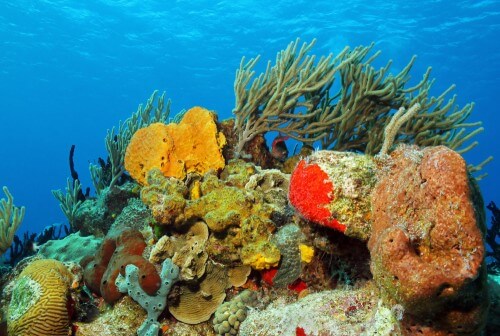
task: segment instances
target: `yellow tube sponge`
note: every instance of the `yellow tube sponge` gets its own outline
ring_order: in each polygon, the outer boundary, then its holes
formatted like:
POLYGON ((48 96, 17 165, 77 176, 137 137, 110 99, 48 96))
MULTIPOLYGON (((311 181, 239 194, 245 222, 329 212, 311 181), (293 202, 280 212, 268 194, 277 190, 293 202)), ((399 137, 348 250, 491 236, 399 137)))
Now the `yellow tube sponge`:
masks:
POLYGON ((311 262, 313 257, 314 257, 314 248, 310 246, 304 244, 300 244, 299 246, 301 258, 302 262, 309 263, 311 262))

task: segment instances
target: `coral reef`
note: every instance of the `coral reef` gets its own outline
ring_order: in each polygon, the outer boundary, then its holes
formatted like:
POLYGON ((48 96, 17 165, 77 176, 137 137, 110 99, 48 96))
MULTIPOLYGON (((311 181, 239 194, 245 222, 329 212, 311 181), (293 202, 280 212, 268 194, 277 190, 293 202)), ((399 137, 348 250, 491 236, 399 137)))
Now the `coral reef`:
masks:
MULTIPOLYGON (((429 71, 414 87, 407 87, 414 59, 396 75, 389 74, 390 63, 378 71, 373 68, 372 46, 344 50, 317 60, 309 53, 314 43, 299 45, 298 39, 278 54, 275 65, 270 62, 265 73, 253 79, 257 59, 242 62, 236 76, 234 119, 218 122, 216 114, 199 106, 179 113, 168 124, 169 103, 154 93, 145 105, 105 136, 108 158, 90 166, 97 197, 82 192, 73 160, 74 146, 70 152, 71 177, 65 191, 53 191, 75 234, 45 243, 36 257, 22 259, 14 268, 0 277, 2 292, 2 320, 12 335, 133 335, 296 335, 391 335, 476 336, 498 330, 498 278, 486 273, 485 255, 494 261, 489 271, 495 272, 498 233, 497 208, 492 202, 488 208, 494 212, 493 225, 486 234, 484 204, 472 174, 484 166, 467 166, 460 154, 475 146, 464 144, 481 130, 478 123, 464 122, 472 110, 472 104, 457 109, 454 98, 446 100, 447 91, 437 97, 429 97, 429 71), (302 143, 299 154, 295 148, 289 158, 285 139, 302 143), (487 251, 482 240, 486 237, 492 251, 487 251), (333 85, 336 76, 341 78, 341 85, 333 85), (265 143, 273 137, 271 151, 265 143), (319 144, 322 151, 310 147, 319 144)), ((5 187, 7 198, 0 203, 1 253, 14 240, 14 252, 36 241, 33 235, 25 234, 25 244, 13 235, 25 211, 16 207, 5 187)))
POLYGON ((70 323, 71 313, 68 309, 71 305, 69 297, 69 293, 73 280, 73 276, 61 262, 49 259, 43 259, 34 261, 23 270, 15 281, 15 283, 8 308, 8 313, 7 320, 9 335, 28 336, 28 335, 41 336, 51 335, 56 336, 67 336, 70 329, 70 323))

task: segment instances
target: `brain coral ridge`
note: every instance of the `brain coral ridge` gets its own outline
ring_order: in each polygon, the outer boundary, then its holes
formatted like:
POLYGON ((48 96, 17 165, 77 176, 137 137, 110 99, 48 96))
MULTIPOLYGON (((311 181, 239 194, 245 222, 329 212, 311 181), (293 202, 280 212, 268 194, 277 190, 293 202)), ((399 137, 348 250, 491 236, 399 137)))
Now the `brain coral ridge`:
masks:
POLYGON ((212 112, 200 107, 194 107, 185 113, 179 124, 171 123, 167 125, 160 123, 155 123, 138 130, 132 137, 125 154, 125 168, 136 181, 143 185, 147 184, 147 172, 153 168, 158 168, 166 176, 182 179, 189 173, 194 172, 202 174, 210 170, 222 170, 225 164, 222 149, 226 142, 224 135, 217 130, 216 115, 212 112))
POLYGON ((7 322, 9 335, 22 336, 67 336, 69 332, 70 322, 68 307, 70 304, 70 297, 69 292, 73 277, 64 264, 56 260, 48 259, 41 259, 33 262, 24 269, 16 280, 8 310, 8 317, 7 322))

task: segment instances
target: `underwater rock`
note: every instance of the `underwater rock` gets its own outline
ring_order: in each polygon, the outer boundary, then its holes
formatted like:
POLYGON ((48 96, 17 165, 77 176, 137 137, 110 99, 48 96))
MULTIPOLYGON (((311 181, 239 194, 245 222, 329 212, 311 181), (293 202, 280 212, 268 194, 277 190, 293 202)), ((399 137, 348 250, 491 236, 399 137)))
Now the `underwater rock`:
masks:
POLYGON ((155 168, 148 172, 148 185, 142 188, 141 193, 141 199, 144 204, 148 206, 156 222, 161 225, 169 225, 176 224, 184 220, 183 213, 187 203, 188 190, 185 184, 180 180, 175 178, 165 177, 159 169, 155 168))
POLYGON ((248 183, 251 177, 258 172, 257 167, 252 163, 239 159, 232 159, 227 163, 225 167, 222 171, 220 175, 220 179, 224 181, 226 185, 235 187, 242 188, 248 183))
POLYGON ((88 199, 83 202, 75 217, 74 228, 76 231, 80 231, 83 236, 92 235, 99 237, 105 236, 116 218, 120 215, 122 211, 127 205, 130 199, 139 197, 139 192, 138 185, 132 182, 128 182, 123 185, 103 189, 96 199, 88 199))
POLYGON ((485 329, 485 335, 492 335, 500 329, 500 275, 488 274, 488 286, 491 305, 489 310, 486 328, 485 329))
POLYGON ((290 178, 289 201, 304 218, 312 222, 338 230, 348 236, 364 240, 369 238, 371 227, 371 212, 370 195, 376 182, 376 165, 370 156, 348 152, 322 151, 315 152, 298 163, 290 178))
POLYGON ((142 185, 147 185, 147 173, 154 168, 160 169, 164 176, 182 179, 188 174, 194 172, 203 174, 210 170, 221 171, 224 167, 225 161, 222 155, 222 149, 226 142, 224 135, 217 130, 216 114, 201 107, 193 107, 185 113, 180 123, 171 123, 167 125, 160 123, 155 123, 140 129, 133 135, 127 148, 125 156, 125 168, 136 181, 142 185))
POLYGON ((354 289, 341 289, 325 291, 310 294, 299 300, 289 303, 281 299, 276 300, 263 310, 252 309, 248 312, 247 317, 240 325, 239 336, 290 335, 301 335, 296 331, 301 329, 304 335, 343 335, 347 336, 400 335, 399 322, 401 315, 400 306, 388 307, 382 304, 378 297, 378 293, 373 283, 368 281, 362 288, 354 289))
POLYGON ((7 321, 9 335, 24 336, 67 336, 70 328, 71 302, 69 293, 73 282, 73 276, 61 261, 49 259, 41 259, 33 262, 24 269, 16 279, 8 308, 7 321))
POLYGON ((480 198, 467 172, 467 165, 461 156, 452 150, 442 146, 420 149, 414 146, 399 146, 384 165, 389 168, 380 170, 380 179, 372 195, 373 213, 373 227, 368 246, 371 254, 371 268, 375 281, 387 297, 403 306, 408 314, 405 320, 410 336, 424 330, 426 335, 440 335, 440 330, 448 335, 477 335, 484 323, 488 303, 484 262, 485 251, 483 241, 484 219, 482 202, 477 203, 480 198), (432 319, 432 324, 425 322, 432 319))
POLYGON ((75 336, 128 336, 135 335, 142 322, 146 316, 145 310, 129 296, 125 296, 115 303, 112 309, 108 309, 104 311, 94 320, 90 322, 75 322, 76 330, 75 336))

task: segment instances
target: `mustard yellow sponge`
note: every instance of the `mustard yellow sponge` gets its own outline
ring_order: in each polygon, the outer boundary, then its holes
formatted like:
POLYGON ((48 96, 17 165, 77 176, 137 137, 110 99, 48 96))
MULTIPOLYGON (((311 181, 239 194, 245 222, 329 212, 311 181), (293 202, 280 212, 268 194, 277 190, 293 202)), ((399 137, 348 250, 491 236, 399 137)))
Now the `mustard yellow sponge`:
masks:
POLYGON ((72 275, 62 263, 56 260, 48 259, 42 259, 33 262, 24 269, 18 277, 12 292, 12 296, 8 308, 8 315, 7 322, 9 335, 24 336, 67 336, 70 331, 70 319, 68 315, 68 304, 69 290, 73 279, 72 275))
POLYGON ((299 246, 301 258, 302 262, 309 263, 311 262, 313 257, 314 257, 314 248, 310 246, 304 244, 300 244, 299 246))
POLYGON ((248 265, 249 266, 256 270, 262 270, 267 269, 278 266, 281 256, 280 252, 276 246, 270 242, 266 241, 258 241, 258 242, 249 244, 243 247, 240 257, 244 265, 248 265))

